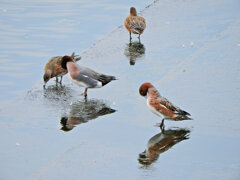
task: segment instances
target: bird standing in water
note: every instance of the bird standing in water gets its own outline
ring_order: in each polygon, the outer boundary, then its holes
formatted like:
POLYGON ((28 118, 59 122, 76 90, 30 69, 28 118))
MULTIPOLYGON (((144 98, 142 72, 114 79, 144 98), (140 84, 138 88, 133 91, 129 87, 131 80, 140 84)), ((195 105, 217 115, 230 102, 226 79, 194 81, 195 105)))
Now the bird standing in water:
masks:
MULTIPOLYGON (((63 75, 67 74, 67 70, 62 68, 61 64, 62 60, 62 56, 54 56, 56 57, 52 57, 46 64, 44 69, 44 73, 43 77, 44 83, 43 87, 45 88, 47 82, 52 78, 56 77, 56 83, 58 83, 58 77, 61 77, 60 81, 60 85, 62 83, 62 79, 63 75)), ((77 61, 81 59, 81 57, 79 56, 75 56, 75 55, 74 51, 71 56, 74 61, 77 61)))
POLYGON ((130 37, 130 43, 132 38, 131 35, 131 33, 140 35, 138 37, 138 38, 140 42, 140 36, 142 34, 146 27, 146 22, 144 18, 140 16, 138 16, 135 8, 133 7, 130 8, 130 12, 129 14, 126 18, 124 22, 124 24, 125 28, 129 31, 130 37))
POLYGON ((147 97, 147 104, 151 111, 155 114, 161 117, 162 117, 162 121, 159 126, 160 126, 161 130, 164 130, 164 122, 165 118, 167 120, 179 121, 184 120, 191 120, 191 118, 187 117, 191 115, 187 112, 174 105, 168 100, 160 95, 156 88, 151 84, 151 83, 147 82, 141 85, 139 89, 139 92, 141 96, 147 97))
POLYGON ((61 65, 63 69, 67 69, 68 72, 71 79, 78 85, 85 88, 85 90, 83 94, 86 98, 87 96, 87 92, 88 88, 99 88, 107 84, 113 80, 115 80, 117 79, 113 76, 105 75, 94 71, 89 68, 76 64, 70 56, 65 56, 62 58, 62 62, 61 65))

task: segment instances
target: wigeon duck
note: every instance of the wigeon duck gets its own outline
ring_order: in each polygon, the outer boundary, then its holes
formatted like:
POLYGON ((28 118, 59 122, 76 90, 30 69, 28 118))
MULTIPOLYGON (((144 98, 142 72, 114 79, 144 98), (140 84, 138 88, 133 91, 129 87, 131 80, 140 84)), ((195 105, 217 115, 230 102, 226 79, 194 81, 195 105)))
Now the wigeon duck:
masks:
POLYGON ((126 19, 125 18, 124 24, 125 28, 129 31, 130 37, 130 42, 132 38, 131 35, 131 33, 140 35, 138 37, 138 38, 140 42, 140 36, 142 34, 146 27, 146 22, 144 18, 140 16, 138 16, 135 8, 133 7, 131 7, 130 10, 130 12, 126 19))
MULTIPOLYGON (((46 64, 44 69, 44 73, 43 77, 44 83, 43 87, 45 88, 47 82, 52 78, 56 77, 56 84, 58 81, 58 77, 61 77, 60 82, 61 84, 62 82, 62 76, 66 74, 67 74, 67 70, 62 68, 61 64, 62 60, 62 56, 55 56, 57 57, 52 57, 46 64)), ((75 56, 75 55, 74 51, 71 56, 74 60, 75 61, 77 61, 81 59, 81 57, 79 56, 75 56)))
POLYGON ((107 84, 113 80, 115 80, 117 79, 113 76, 105 75, 94 71, 89 68, 81 66, 75 63, 73 60, 70 56, 64 56, 62 59, 62 65, 61 63, 62 68, 66 70, 67 68, 70 77, 73 81, 74 82, 78 85, 85 88, 85 90, 83 94, 86 98, 88 88, 99 88, 107 84))
POLYGON ((141 85, 139 89, 139 92, 141 96, 147 97, 147 104, 151 111, 162 118, 162 121, 160 125, 161 130, 164 130, 164 119, 176 121, 185 120, 191 120, 191 118, 187 117, 191 115, 187 112, 174 105, 168 100, 160 95, 156 88, 151 84, 151 83, 147 82, 141 85))

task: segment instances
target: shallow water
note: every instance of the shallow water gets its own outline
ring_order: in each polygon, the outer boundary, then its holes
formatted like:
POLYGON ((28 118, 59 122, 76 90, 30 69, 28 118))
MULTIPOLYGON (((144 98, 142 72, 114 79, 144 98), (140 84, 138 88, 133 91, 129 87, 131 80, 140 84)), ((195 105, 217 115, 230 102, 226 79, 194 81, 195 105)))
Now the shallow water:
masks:
POLYGON ((240 179, 239 139, 240 135, 239 111, 240 99, 239 93, 240 71, 239 61, 240 43, 240 8, 238 0, 202 1, 140 1, 136 4, 132 1, 96 1, 91 4, 87 1, 63 1, 45 0, 40 2, 18 1, 1 1, 0 40, 1 38, 0 61, 1 76, 0 81, 0 110, 1 168, 0 179, 160 179, 240 179), (49 82, 46 89, 42 88, 42 78, 43 68, 48 59, 53 56, 70 54, 74 51, 83 57, 78 63, 103 73, 116 76, 118 79, 99 89, 89 90, 87 101, 80 95, 84 90, 71 83, 68 76, 63 77, 63 86, 56 86, 54 79, 49 82), (146 81, 152 82, 162 95, 191 114, 194 120, 177 122, 165 121, 166 133, 162 134, 158 127, 153 126, 162 120, 150 112, 147 108, 145 99, 139 96, 138 91, 139 86, 146 81), (133 42, 129 45, 129 35, 122 25, 124 18, 133 4, 147 20, 147 27, 139 44, 136 36, 133 37, 133 42))

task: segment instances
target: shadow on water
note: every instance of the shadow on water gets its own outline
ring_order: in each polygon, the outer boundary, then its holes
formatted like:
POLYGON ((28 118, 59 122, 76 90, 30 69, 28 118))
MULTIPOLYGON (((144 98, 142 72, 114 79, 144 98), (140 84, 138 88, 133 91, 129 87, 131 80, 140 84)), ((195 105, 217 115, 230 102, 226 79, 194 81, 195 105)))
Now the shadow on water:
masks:
POLYGON ((135 65, 135 62, 139 59, 143 57, 145 53, 145 47, 142 43, 138 42, 130 42, 128 45, 127 43, 124 51, 125 56, 128 58, 129 58, 130 65, 135 65))
POLYGON ((90 120, 92 120, 97 118, 100 116, 102 116, 113 113, 117 110, 112 109, 102 101, 100 100, 90 99, 92 100, 80 101, 76 102, 73 104, 72 105, 68 116, 67 117, 65 116, 61 118, 60 122, 62 126, 61 130, 65 131, 69 131, 73 129, 77 125, 88 122, 90 120))
POLYGON ((163 153, 171 148, 176 144, 184 140, 189 139, 190 131, 189 129, 181 128, 173 128, 171 129, 165 130, 164 133, 159 133, 150 138, 147 144, 147 147, 145 151, 139 154, 139 158, 138 159, 139 163, 145 166, 149 166, 150 165, 158 159, 160 154, 163 153))

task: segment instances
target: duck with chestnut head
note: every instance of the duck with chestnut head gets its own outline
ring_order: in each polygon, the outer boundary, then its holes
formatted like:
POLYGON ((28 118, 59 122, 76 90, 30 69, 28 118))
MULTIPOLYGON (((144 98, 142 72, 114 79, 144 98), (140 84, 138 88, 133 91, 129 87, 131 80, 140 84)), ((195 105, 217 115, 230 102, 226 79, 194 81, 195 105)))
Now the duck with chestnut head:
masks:
POLYGON ((76 64, 70 56, 65 56, 62 58, 62 62, 61 64, 62 68, 68 71, 70 77, 73 81, 75 83, 81 87, 84 87, 85 89, 84 93, 83 94, 86 98, 87 96, 87 92, 88 88, 100 88, 104 86, 113 80, 115 80, 117 79, 113 76, 105 75, 101 73, 96 72, 89 68, 76 64))
POLYGON ((160 94, 157 90, 151 83, 147 82, 145 83, 144 83, 140 86, 139 91, 140 95, 147 98, 147 104, 150 110, 155 114, 161 117, 162 119, 162 121, 159 126, 160 126, 161 130, 164 130, 164 122, 165 118, 167 120, 179 121, 184 120, 191 120, 191 118, 187 117, 191 115, 187 112, 174 105, 168 100, 162 96, 160 94))
MULTIPOLYGON (((43 77, 44 83, 43 87, 45 88, 46 85, 48 81, 52 78, 56 77, 56 83, 58 83, 58 77, 60 77, 61 78, 59 83, 61 84, 62 82, 62 78, 66 73, 67 75, 67 70, 62 68, 61 64, 62 60, 62 56, 54 56, 56 57, 52 57, 46 64, 44 69, 44 73, 43 77)), ((81 59, 81 57, 77 55, 73 52, 71 56, 72 58, 75 62, 81 59)))

